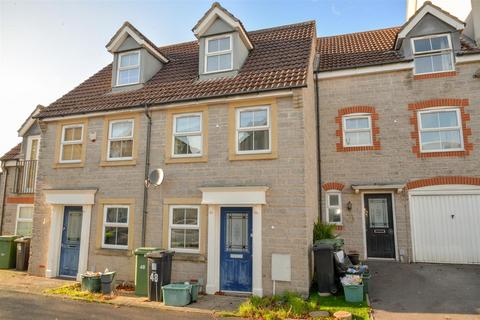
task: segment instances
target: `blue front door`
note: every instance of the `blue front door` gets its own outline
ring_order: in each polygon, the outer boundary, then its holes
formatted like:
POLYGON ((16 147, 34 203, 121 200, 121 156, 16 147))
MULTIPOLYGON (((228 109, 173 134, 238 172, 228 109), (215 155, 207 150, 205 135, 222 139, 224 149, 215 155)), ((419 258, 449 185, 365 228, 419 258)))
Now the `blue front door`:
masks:
POLYGON ((59 276, 74 277, 77 277, 78 268, 80 245, 80 240, 82 221, 82 207, 72 206, 65 207, 64 213, 60 260, 59 276))
POLYGON ((220 268, 220 290, 225 291, 248 292, 252 292, 252 208, 222 208, 221 211, 220 268))

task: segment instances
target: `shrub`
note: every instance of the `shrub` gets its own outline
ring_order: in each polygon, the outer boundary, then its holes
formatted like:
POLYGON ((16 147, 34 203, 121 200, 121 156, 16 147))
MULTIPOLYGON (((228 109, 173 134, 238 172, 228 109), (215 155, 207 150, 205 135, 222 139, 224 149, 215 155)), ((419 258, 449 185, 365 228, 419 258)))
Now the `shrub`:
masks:
POLYGON ((314 242, 319 240, 326 239, 334 239, 338 236, 335 234, 336 226, 337 225, 331 224, 327 224, 320 221, 319 221, 314 225, 313 232, 313 236, 314 242))

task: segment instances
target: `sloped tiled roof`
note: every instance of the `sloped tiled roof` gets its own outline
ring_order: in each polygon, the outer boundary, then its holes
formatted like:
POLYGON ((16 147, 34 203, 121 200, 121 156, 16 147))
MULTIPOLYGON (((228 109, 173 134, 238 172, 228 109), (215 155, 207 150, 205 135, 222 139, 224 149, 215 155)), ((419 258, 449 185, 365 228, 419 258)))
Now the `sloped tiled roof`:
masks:
POLYGON ((19 156, 21 151, 21 143, 20 143, 6 153, 1 157, 0 156, 0 161, 6 161, 18 159, 19 156))
POLYGON ((158 49, 171 60, 140 89, 113 93, 111 89, 111 82, 112 64, 108 65, 90 78, 40 112, 36 117, 41 118, 63 116, 103 111, 111 111, 140 106, 146 103, 160 104, 165 103, 189 101, 198 99, 224 96, 306 86, 311 47, 315 32, 315 21, 311 21, 302 23, 249 32, 249 36, 254 45, 254 49, 250 53, 238 74, 234 77, 229 77, 204 80, 198 80, 198 68, 199 50, 197 41, 167 46, 158 49))
MULTIPOLYGON (((328 71, 359 67, 393 63, 405 61, 398 51, 394 50, 395 42, 401 27, 393 27, 384 29, 318 38, 316 47, 318 56, 318 71, 328 71)), ((463 37, 461 40, 461 49, 465 54, 472 53, 480 53, 480 49, 476 48, 463 37)))
POLYGON ((324 71, 354 67, 388 63, 399 62, 402 58, 394 48, 395 40, 400 27, 394 27, 392 28, 354 33, 342 35, 326 37, 321 37, 317 39, 317 52, 319 55, 319 71, 324 71))

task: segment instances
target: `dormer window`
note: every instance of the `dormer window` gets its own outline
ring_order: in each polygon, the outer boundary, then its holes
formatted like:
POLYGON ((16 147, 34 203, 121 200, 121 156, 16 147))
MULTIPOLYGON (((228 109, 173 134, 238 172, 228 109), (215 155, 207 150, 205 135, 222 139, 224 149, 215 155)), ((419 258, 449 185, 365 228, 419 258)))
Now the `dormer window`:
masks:
POLYGON ((414 75, 454 71, 453 53, 450 35, 436 35, 434 36, 430 36, 412 39, 412 45, 414 56, 414 75))
POLYGON ((118 65, 117 86, 137 84, 140 82, 140 54, 139 50, 134 52, 119 53, 118 65))
POLYGON ((232 38, 230 34, 225 36, 219 36, 208 38, 206 40, 205 65, 205 73, 210 73, 226 71, 232 70, 233 63, 232 44, 232 38))

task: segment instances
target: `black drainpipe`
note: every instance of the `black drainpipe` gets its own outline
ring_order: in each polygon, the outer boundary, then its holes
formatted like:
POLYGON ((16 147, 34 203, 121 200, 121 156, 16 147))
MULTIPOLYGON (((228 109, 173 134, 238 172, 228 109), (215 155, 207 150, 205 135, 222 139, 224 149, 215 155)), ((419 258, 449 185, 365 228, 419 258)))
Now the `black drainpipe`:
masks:
POLYGON ((2 172, 3 172, 1 176, 5 176, 3 178, 4 183, 3 194, 2 205, 1 209, 0 226, 0 235, 4 234, 3 233, 4 215, 5 208, 6 194, 7 185, 8 171, 5 166, 3 162, 2 165, 2 172))
POLYGON ((322 183, 321 176, 321 167, 320 144, 320 112, 319 97, 318 72, 314 70, 315 80, 315 86, 314 84, 315 92, 315 112, 316 128, 317 150, 317 165, 318 167, 317 172, 318 178, 317 176, 318 182, 318 199, 319 221, 322 222, 322 194, 321 187, 322 183))
POLYGON ((145 167, 145 172, 144 176, 145 176, 143 204, 142 227, 142 232, 141 230, 142 237, 141 246, 143 247, 145 246, 146 230, 146 219, 148 211, 148 185, 146 182, 148 178, 150 169, 150 158, 151 132, 152 120, 149 109, 149 105, 145 103, 144 109, 145 107, 145 115, 148 119, 147 130, 146 144, 145 167))

